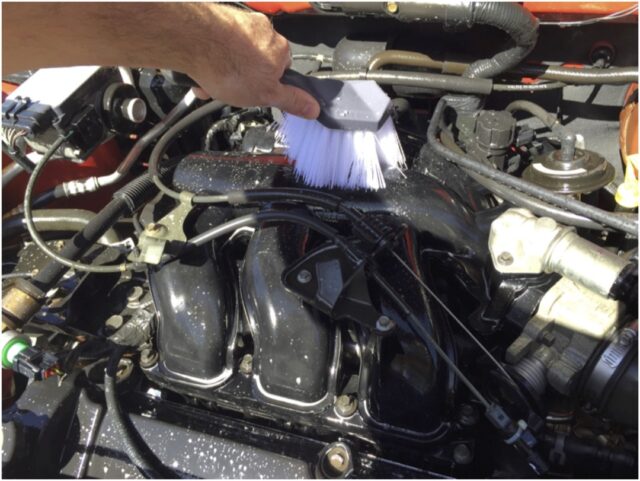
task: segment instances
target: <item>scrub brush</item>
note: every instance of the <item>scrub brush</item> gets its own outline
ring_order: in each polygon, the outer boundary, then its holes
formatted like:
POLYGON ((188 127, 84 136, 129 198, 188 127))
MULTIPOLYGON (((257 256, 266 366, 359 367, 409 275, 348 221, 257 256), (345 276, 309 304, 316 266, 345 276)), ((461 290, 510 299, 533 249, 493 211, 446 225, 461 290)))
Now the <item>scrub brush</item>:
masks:
POLYGON ((294 172, 308 186, 319 187, 378 190, 385 187, 384 173, 393 169, 402 169, 405 165, 405 157, 391 117, 391 100, 375 82, 370 80, 340 81, 332 79, 318 79, 287 69, 280 82, 303 89, 314 97, 320 104, 321 112, 317 120, 308 120, 286 113, 277 130, 277 137, 286 147, 286 155, 294 167, 294 172))

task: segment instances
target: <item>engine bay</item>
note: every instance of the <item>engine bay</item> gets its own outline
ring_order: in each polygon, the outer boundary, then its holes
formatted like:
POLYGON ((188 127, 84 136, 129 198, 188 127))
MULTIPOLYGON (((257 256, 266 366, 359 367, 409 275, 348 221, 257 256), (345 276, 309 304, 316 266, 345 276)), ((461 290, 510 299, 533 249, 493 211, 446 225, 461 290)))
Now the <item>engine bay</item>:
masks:
POLYGON ((386 187, 377 191, 310 188, 296 176, 276 130, 283 114, 269 107, 237 108, 197 97, 183 74, 166 70, 99 66, 43 69, 3 78, 3 333, 3 473, 5 477, 141 478, 312 478, 553 477, 638 478, 638 35, 637 8, 603 21, 528 9, 528 5, 470 2, 455 4, 317 2, 310 11, 273 15, 274 28, 290 41, 294 69, 307 75, 340 80, 376 80, 393 100, 391 114, 408 165, 404 170, 384 171, 386 187))

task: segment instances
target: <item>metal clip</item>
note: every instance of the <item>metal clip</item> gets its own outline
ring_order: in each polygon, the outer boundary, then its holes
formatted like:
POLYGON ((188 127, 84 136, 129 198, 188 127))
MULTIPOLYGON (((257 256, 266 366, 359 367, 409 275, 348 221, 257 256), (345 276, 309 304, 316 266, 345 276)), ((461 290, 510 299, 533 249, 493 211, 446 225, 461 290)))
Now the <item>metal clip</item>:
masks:
POLYGON ((187 238, 184 232, 184 223, 188 215, 192 209, 192 200, 195 194, 188 192, 182 192, 180 195, 180 203, 170 212, 157 222, 148 224, 140 235, 138 243, 140 254, 136 258, 131 260, 142 262, 155 265, 159 264, 164 253, 167 243, 172 241, 179 242, 186 242, 187 238))

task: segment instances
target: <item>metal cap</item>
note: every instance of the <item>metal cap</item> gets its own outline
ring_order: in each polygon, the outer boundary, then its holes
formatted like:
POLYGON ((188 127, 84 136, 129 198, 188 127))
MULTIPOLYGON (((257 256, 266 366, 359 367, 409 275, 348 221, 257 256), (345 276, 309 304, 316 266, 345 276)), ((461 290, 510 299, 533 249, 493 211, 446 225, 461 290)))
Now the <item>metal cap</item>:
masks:
POLYGON ((121 109, 122 115, 128 120, 135 123, 140 123, 144 121, 146 117, 147 113, 147 107, 145 102, 140 98, 130 98, 126 99, 122 102, 121 109))

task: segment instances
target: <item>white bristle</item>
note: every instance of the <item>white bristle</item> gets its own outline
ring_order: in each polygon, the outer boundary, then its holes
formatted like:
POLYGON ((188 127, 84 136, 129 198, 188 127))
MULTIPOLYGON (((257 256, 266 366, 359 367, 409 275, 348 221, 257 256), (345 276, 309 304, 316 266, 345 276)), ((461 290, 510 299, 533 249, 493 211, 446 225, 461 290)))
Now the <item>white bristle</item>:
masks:
POLYGON ((306 184, 313 187, 321 187, 377 190, 385 187, 384 173, 393 169, 401 169, 405 167, 405 157, 391 117, 388 118, 377 132, 363 131, 349 131, 326 128, 317 121, 309 120, 286 114, 277 131, 278 138, 286 147, 286 153, 290 163, 294 163, 294 172, 306 184))

